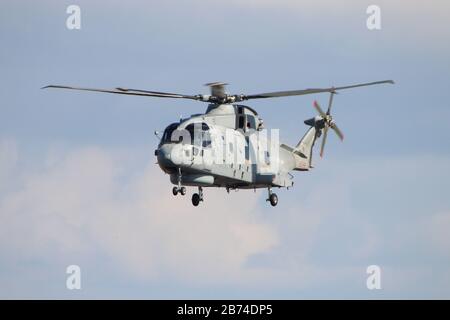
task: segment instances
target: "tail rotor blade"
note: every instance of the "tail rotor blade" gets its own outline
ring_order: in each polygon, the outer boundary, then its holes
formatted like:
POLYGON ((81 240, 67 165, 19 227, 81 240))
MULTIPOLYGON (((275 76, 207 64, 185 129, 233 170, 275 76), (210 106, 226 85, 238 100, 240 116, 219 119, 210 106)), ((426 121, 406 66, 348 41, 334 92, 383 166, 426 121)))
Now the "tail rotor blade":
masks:
POLYGON ((328 125, 325 125, 324 130, 322 141, 320 152, 320 156, 321 158, 323 157, 324 149, 327 137, 328 127, 328 125))
POLYGON ((337 126, 335 123, 332 123, 331 128, 333 129, 340 139, 342 141, 344 140, 344 136, 342 132, 337 126))
POLYGON ((313 105, 319 114, 324 118, 326 117, 326 115, 322 109, 321 108, 317 101, 316 102, 315 100, 313 105))

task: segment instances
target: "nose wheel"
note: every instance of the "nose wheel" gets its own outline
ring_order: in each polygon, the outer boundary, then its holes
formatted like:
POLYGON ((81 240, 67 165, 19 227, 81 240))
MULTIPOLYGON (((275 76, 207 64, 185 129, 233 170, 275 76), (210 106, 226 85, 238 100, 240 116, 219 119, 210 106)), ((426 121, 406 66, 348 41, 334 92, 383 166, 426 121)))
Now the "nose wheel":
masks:
POLYGON ((201 200, 202 202, 203 200, 203 192, 202 187, 200 187, 198 188, 199 192, 198 193, 194 193, 192 196, 192 203, 194 206, 198 206, 201 200))
POLYGON ((268 188, 268 199, 265 200, 268 201, 269 201, 272 206, 276 206, 278 203, 278 198, 276 194, 272 192, 272 189, 270 188, 268 188))
POLYGON ((176 187, 173 187, 172 192, 175 197, 178 193, 179 193, 184 196, 186 193, 186 188, 181 186, 181 179, 182 175, 181 170, 182 169, 178 168, 178 183, 176 187))
POLYGON ((178 193, 179 193, 184 196, 186 193, 186 188, 184 187, 173 187, 172 192, 175 197, 178 193))

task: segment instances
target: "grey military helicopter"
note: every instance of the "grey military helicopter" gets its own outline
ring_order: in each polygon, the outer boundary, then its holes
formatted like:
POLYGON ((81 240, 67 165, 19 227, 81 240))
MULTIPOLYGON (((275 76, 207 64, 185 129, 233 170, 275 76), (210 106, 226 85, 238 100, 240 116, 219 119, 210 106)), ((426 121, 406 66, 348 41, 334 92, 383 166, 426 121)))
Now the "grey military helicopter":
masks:
POLYGON ((210 95, 188 95, 126 88, 104 89, 86 88, 55 85, 50 85, 42 88, 56 88, 150 97, 187 99, 205 102, 209 104, 204 114, 196 114, 168 125, 160 138, 156 130, 155 134, 160 140, 155 155, 160 168, 170 176, 170 181, 175 185, 172 190, 173 195, 186 195, 186 186, 198 187, 198 193, 192 194, 192 205, 197 206, 204 200, 203 187, 223 187, 227 190, 268 188, 268 200, 272 206, 277 206, 278 198, 271 188, 289 188, 294 185, 292 171, 307 171, 313 168, 312 163, 313 146, 318 138, 323 136, 320 149, 320 156, 323 156, 328 132, 331 128, 342 141, 345 137, 332 118, 331 111, 334 95, 341 90, 387 83, 393 84, 392 79, 346 86, 284 91, 246 95, 242 94, 230 95, 225 92, 226 83, 221 82, 207 83, 211 91, 210 95), (248 100, 304 95, 318 93, 330 93, 326 113, 315 100, 313 105, 319 115, 304 121, 309 128, 295 147, 280 143, 277 135, 271 135, 269 139, 261 118, 253 108, 239 103, 248 100))

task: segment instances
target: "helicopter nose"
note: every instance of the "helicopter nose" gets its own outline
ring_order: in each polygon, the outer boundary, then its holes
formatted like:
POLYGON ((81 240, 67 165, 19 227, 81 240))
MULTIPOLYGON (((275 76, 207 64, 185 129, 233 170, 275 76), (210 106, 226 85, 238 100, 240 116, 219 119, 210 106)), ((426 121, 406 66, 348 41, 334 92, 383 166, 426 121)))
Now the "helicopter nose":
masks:
POLYGON ((172 162, 171 155, 171 146, 167 144, 162 144, 159 148, 157 152, 157 159, 158 163, 161 167, 162 168, 168 168, 173 167, 176 165, 172 162))
POLYGON ((157 160, 159 165, 164 171, 169 172, 170 172, 177 168, 181 165, 180 157, 178 155, 180 150, 180 146, 176 144, 164 144, 162 145, 161 145, 157 152, 157 160))

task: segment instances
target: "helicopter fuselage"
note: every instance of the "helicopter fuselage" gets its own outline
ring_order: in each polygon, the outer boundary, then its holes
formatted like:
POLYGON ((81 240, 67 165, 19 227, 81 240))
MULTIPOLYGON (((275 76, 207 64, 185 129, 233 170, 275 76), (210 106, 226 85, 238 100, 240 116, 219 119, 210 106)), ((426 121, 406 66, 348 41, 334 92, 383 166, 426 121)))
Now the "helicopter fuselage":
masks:
POLYGON ((293 186, 292 176, 289 172, 299 166, 298 156, 278 142, 278 134, 268 133, 263 127, 262 120, 254 110, 246 106, 226 104, 220 105, 210 105, 206 113, 201 115, 195 115, 178 123, 173 123, 166 128, 156 151, 158 163, 162 170, 170 176, 170 180, 173 184, 183 186, 212 187, 224 187, 228 189, 240 189, 278 187, 289 187, 293 186))

